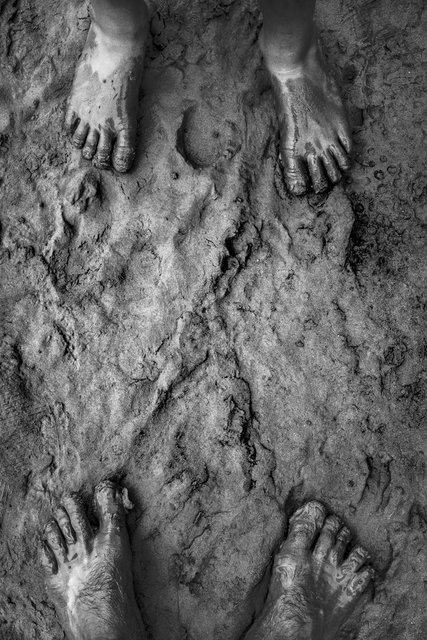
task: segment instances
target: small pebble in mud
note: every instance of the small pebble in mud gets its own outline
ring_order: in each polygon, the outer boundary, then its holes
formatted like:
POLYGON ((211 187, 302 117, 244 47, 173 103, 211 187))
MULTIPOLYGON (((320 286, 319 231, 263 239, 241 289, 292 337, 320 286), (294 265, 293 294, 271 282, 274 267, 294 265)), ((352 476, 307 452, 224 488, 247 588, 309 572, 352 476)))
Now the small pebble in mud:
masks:
POLYGON ((215 111, 207 105, 190 107, 184 114, 182 125, 178 133, 178 149, 185 159, 195 168, 201 168, 210 166, 222 159, 231 159, 241 149, 241 138, 239 129, 235 123, 226 119, 225 114, 215 111))

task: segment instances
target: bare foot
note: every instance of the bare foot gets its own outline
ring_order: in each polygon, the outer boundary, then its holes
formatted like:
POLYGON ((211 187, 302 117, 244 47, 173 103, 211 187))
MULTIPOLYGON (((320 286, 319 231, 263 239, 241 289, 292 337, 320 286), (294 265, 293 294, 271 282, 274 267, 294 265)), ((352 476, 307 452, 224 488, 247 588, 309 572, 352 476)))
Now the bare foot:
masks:
POLYGON ((303 58, 293 60, 292 54, 286 59, 271 51, 261 42, 266 64, 271 76, 279 121, 281 157, 286 184, 291 193, 298 195, 305 193, 311 184, 316 192, 324 190, 328 185, 329 180, 333 185, 341 179, 341 172, 349 169, 352 146, 350 129, 337 84, 327 66, 326 62, 316 40, 307 50, 303 58))
POLYGON ((333 640, 372 582, 374 573, 372 567, 366 565, 368 553, 359 545, 344 559, 351 533, 334 514, 327 517, 323 505, 313 500, 297 510, 290 521, 288 535, 275 558, 267 599, 262 614, 248 632, 245 640, 333 640))
POLYGON ((118 172, 125 172, 130 169, 135 156, 138 97, 143 69, 143 60, 146 37, 144 24, 136 25, 131 33, 128 29, 123 33, 103 29, 93 18, 87 37, 83 52, 77 66, 68 105, 66 117, 66 128, 72 136, 72 142, 78 148, 82 148, 82 155, 89 160, 93 160, 98 167, 105 168, 111 164, 118 172))
POLYGON ((46 527, 41 556, 46 575, 47 590, 54 604, 59 618, 69 640, 142 640, 146 637, 142 621, 134 595, 130 547, 125 521, 125 513, 122 497, 122 490, 112 482, 102 482, 95 490, 94 504, 99 522, 99 531, 94 535, 78 497, 74 496, 67 498, 46 527))

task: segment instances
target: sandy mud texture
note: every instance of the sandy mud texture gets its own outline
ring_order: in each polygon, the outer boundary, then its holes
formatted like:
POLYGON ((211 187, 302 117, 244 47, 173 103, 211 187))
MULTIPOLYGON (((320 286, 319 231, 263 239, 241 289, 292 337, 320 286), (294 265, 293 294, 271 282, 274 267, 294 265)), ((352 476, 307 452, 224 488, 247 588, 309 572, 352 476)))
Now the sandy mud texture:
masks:
POLYGON ((425 243, 427 193, 425 88, 427 15, 423 0, 402 0, 397 9, 387 0, 327 0, 319 4, 319 21, 326 52, 341 81, 354 132, 356 155, 351 177, 328 194, 293 199, 285 192, 280 172, 273 100, 257 46, 261 18, 254 0, 180 1, 160 4, 152 20, 139 115, 139 147, 134 169, 127 175, 98 171, 70 145, 61 128, 65 102, 89 22, 87 5, 75 0, 0 0, 1 311, 0 582, 0 636, 2 640, 56 640, 64 637, 44 590, 36 558, 38 525, 65 491, 82 488, 89 497, 96 483, 107 476, 124 481, 135 507, 129 519, 134 556, 137 597, 152 640, 238 640, 260 606, 271 555, 282 536, 289 513, 306 498, 320 499, 346 520, 372 554, 378 578, 373 601, 351 619, 341 638, 365 640, 420 640, 426 637, 425 597, 427 512, 426 508, 424 339, 425 243))

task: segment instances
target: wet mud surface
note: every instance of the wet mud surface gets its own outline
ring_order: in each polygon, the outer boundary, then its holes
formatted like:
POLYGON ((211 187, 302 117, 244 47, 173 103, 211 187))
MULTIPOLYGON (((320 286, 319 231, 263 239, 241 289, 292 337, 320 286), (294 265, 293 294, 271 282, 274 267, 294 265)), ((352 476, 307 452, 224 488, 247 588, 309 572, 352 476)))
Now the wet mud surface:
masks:
POLYGON ((0 639, 55 640, 64 637, 46 595, 37 559, 38 525, 65 491, 82 488, 88 499, 96 483, 107 476, 123 480, 136 507, 129 517, 138 600, 151 638, 158 640, 240 639, 264 595, 266 570, 286 527, 288 514, 305 499, 316 498, 343 517, 372 554, 378 575, 374 599, 351 619, 341 638, 419 640, 426 636, 425 594, 427 517, 425 451, 425 244, 427 189, 425 150, 426 15, 423 0, 405 0, 394 11, 386 0, 326 0, 318 10, 324 49, 341 81, 353 127, 357 158, 349 179, 327 194, 292 199, 284 189, 277 158, 277 138, 272 96, 256 44, 261 14, 253 1, 161 4, 152 21, 139 118, 139 151, 130 175, 97 170, 74 150, 61 130, 66 96, 89 23, 85 3, 0 1, 1 85, 0 92, 1 288, 0 639))

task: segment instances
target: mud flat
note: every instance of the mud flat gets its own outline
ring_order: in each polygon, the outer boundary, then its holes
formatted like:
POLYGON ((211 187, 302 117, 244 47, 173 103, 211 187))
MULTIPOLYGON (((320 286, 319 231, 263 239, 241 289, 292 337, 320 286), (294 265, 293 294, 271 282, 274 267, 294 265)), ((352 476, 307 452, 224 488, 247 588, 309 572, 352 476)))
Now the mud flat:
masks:
POLYGON ((64 637, 45 594, 37 561, 37 525, 64 490, 83 488, 89 498, 97 482, 108 475, 126 483, 135 508, 129 519, 134 554, 137 595, 151 638, 158 640, 238 639, 248 626, 263 593, 262 578, 286 524, 287 514, 305 499, 318 498, 345 519, 372 554, 378 577, 374 600, 350 621, 341 638, 421 640, 426 634, 425 596, 427 519, 425 454, 425 237, 427 204, 425 74, 427 14, 422 0, 403 0, 394 14, 386 0, 321 3, 319 21, 326 52, 341 80, 354 131, 356 154, 352 176, 330 193, 293 199, 285 192, 277 159, 277 136, 271 93, 256 44, 261 19, 255 2, 162 3, 152 22, 139 115, 139 150, 133 171, 127 175, 98 171, 72 148, 61 129, 65 100, 89 22, 85 3, 50 1, 34 3, 0 1, 1 87, 0 99, 1 293, 0 600, 0 639, 55 640, 64 637))

